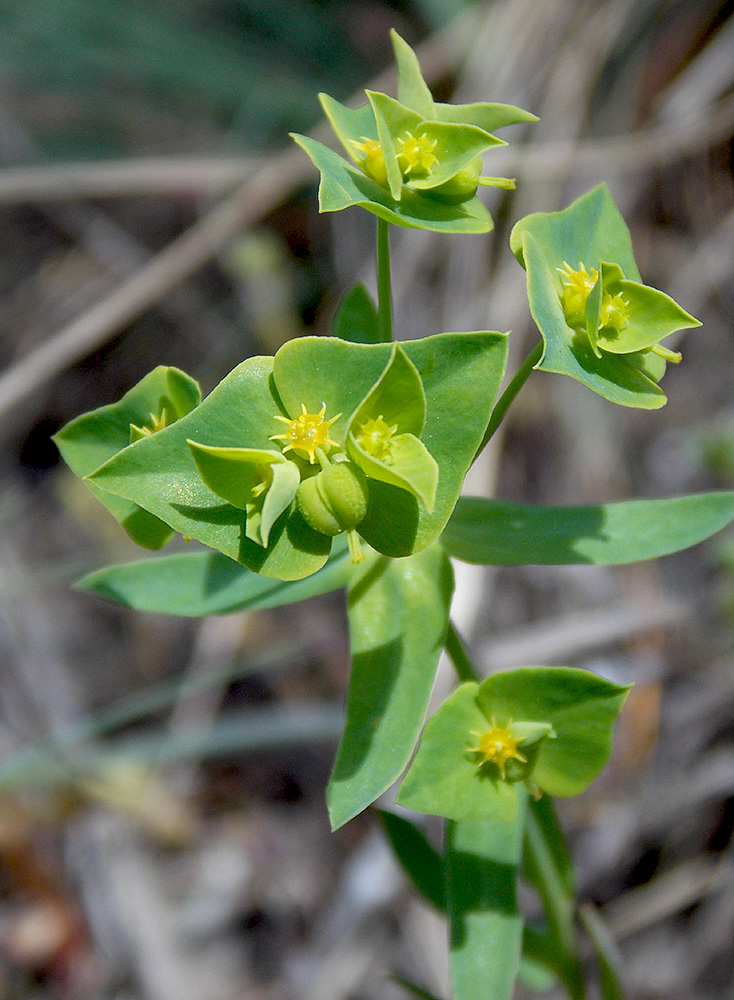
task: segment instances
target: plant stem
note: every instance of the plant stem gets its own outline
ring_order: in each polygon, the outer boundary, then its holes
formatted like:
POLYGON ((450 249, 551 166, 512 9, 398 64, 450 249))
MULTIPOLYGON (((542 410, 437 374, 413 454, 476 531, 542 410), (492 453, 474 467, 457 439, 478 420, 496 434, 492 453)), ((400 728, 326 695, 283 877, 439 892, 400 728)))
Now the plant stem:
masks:
POLYGON ((449 621, 448 629, 445 644, 446 651, 453 664, 460 681, 479 681, 480 679, 472 663, 465 646, 453 622, 449 621))
POLYGON ((543 342, 539 341, 533 349, 527 356, 511 381, 507 386, 494 407, 484 436, 475 456, 475 460, 487 444, 499 426, 509 407, 529 376, 535 365, 539 361, 543 351, 543 342))
POLYGON ((377 221, 377 273, 379 328, 381 342, 389 342, 393 340, 392 327, 392 310, 390 264, 389 223, 378 216, 377 221))
POLYGON ((530 800, 526 818, 524 859, 526 879, 535 887, 541 898, 557 963, 556 970, 571 1000, 585 1000, 585 986, 583 969, 577 954, 574 922, 575 904, 575 888, 572 873, 567 869, 570 863, 564 834, 555 817, 552 800, 530 800))

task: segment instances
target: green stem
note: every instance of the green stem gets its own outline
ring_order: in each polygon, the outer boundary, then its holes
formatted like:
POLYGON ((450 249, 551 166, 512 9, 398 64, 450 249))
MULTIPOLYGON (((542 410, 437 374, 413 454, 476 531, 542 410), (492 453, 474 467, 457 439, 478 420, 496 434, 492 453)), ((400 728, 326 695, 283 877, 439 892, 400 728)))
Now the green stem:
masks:
POLYGON ((450 620, 445 641, 445 649, 454 666, 460 681, 477 681, 481 680, 472 663, 465 646, 453 622, 450 620))
POLYGON ((524 859, 526 879, 535 887, 541 898, 557 963, 556 970, 571 1000, 585 1000, 585 987, 583 969, 577 954, 574 922, 575 904, 575 889, 564 835, 556 819, 552 801, 545 799, 539 801, 531 799, 526 818, 524 859))
POLYGON ((534 367, 541 358, 543 351, 544 342, 540 341, 527 356, 511 381, 507 386, 493 409, 485 434, 475 456, 475 460, 487 444, 499 426, 512 402, 526 381, 534 367))
POLYGON ((393 340, 392 325, 392 310, 390 264, 389 223, 378 216, 377 221, 377 273, 379 328, 381 342, 389 342, 393 340))

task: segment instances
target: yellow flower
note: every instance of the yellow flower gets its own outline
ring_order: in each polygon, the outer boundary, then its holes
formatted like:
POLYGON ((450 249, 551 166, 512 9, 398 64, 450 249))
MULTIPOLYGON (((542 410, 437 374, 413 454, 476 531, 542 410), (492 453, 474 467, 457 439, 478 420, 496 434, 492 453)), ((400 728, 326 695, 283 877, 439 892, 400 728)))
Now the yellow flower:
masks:
POLYGON ((422 173, 428 173, 438 160, 433 152, 437 143, 436 139, 430 139, 425 135, 415 137, 410 131, 406 131, 406 135, 398 141, 398 161, 404 174, 408 176, 411 172, 422 173))
POLYGON ((320 412, 316 414, 311 414, 307 412, 305 404, 302 404, 302 414, 296 418, 290 419, 277 414, 274 418, 285 423, 288 428, 284 434, 272 435, 270 440, 282 440, 288 442, 282 450, 284 454, 291 450, 308 459, 310 463, 314 465, 319 448, 325 452, 334 447, 338 447, 338 443, 329 437, 329 427, 339 419, 341 412, 329 420, 324 420, 327 404, 323 403, 320 412))
POLYGON ((398 425, 389 426, 385 421, 381 413, 376 419, 369 419, 362 424, 356 438, 357 443, 362 449, 375 458, 383 461, 390 458, 392 446, 391 438, 398 429, 398 425))
POLYGON ((499 770, 501 778, 505 780, 505 766, 509 760, 514 759, 527 764, 527 759, 518 750, 519 741, 513 735, 511 728, 511 721, 502 726, 498 726, 493 717, 491 723, 492 729, 483 733, 475 732, 471 733, 478 738, 479 742, 478 746, 468 748, 473 752, 482 755, 476 767, 480 767, 487 763, 493 763, 499 770))

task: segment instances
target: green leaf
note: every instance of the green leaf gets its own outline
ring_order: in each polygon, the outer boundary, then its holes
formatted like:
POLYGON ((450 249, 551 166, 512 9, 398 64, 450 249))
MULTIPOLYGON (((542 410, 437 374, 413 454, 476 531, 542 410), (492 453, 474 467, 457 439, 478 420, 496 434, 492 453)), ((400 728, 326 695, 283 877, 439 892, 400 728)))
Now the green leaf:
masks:
MULTIPOLYGON (((523 241, 525 234, 530 233, 547 260, 556 262, 559 267, 566 261, 574 270, 582 263, 594 268, 601 259, 618 264, 628 280, 641 281, 635 261, 629 230, 606 185, 601 184, 575 201, 567 208, 557 213, 535 213, 521 219, 514 227, 510 236, 511 249, 521 264, 527 269, 527 262, 524 258, 523 241)), ((561 283, 556 279, 559 288, 561 283)))
POLYGON ((358 162, 353 145, 354 142, 360 142, 365 139, 378 139, 377 128, 373 112, 369 103, 364 104, 357 108, 351 108, 341 104, 323 92, 319 97, 322 107, 335 133, 339 139, 348 155, 357 163, 358 162))
POLYGON ((496 103, 478 102, 469 104, 447 104, 439 103, 435 105, 437 119, 444 122, 453 122, 471 125, 481 129, 490 134, 502 127, 517 123, 538 121, 537 116, 520 108, 511 105, 496 103))
POLYGON ((658 557, 686 549, 712 536, 734 520, 734 492, 717 492, 664 499, 625 501, 603 505, 568 507, 533 507, 474 497, 461 497, 440 539, 451 556, 472 563, 502 565, 589 563, 607 565, 621 565, 658 557))
MULTIPOLYGON (((392 344, 359 345, 333 338, 307 338, 287 342, 274 358, 250 358, 229 374, 191 414, 117 454, 90 476, 96 486, 139 505, 183 535, 198 540, 255 571, 280 579, 299 579, 321 568, 330 552, 331 538, 309 527, 295 501, 272 524, 266 549, 248 537, 245 511, 220 497, 201 477, 188 441, 204 448, 197 451, 200 460, 206 448, 274 452, 272 440, 282 438, 283 425, 301 416, 304 405, 309 414, 319 414, 324 408, 331 438, 344 450, 348 416, 357 409, 390 364, 392 344)), ((371 480, 366 515, 358 531, 372 547, 389 556, 404 556, 430 545, 445 526, 481 437, 505 363, 506 337, 492 333, 441 334, 400 348, 418 371, 428 407, 421 441, 441 469, 433 512, 421 507, 413 495, 389 483, 371 480)), ((229 493, 225 475, 217 474, 217 488, 239 503, 246 499, 241 482, 229 493)), ((212 462, 245 452, 209 452, 208 476, 213 475, 212 462)), ((298 451, 285 449, 296 468, 311 469, 298 451)), ((430 500, 430 489, 421 481, 418 486, 430 500)))
POLYGON ((472 681, 459 686, 426 723, 419 748, 396 797, 397 804, 416 811, 460 821, 472 821, 488 818, 503 822, 510 822, 517 813, 517 787, 477 768, 476 757, 469 749, 476 741, 474 734, 488 729, 488 721, 476 702, 478 686, 472 681))
POLYGON ((618 686, 587 671, 563 667, 524 667, 493 674, 480 684, 476 693, 476 703, 487 721, 496 718, 498 723, 532 721, 550 723, 555 733, 555 738, 546 738, 539 744, 531 775, 533 782, 550 795, 567 797, 579 794, 596 778, 606 763, 611 752, 614 723, 629 692, 629 687, 618 686))
POLYGON ((362 284, 358 283, 344 295, 334 317, 332 329, 332 336, 355 343, 372 344, 381 342, 379 326, 379 315, 370 295, 362 284))
POLYGON ((604 286, 602 270, 600 265, 598 278, 589 294, 585 307, 586 334, 595 357, 600 358, 601 354, 598 345, 598 341, 604 286))
POLYGON ((378 815, 396 857, 405 870, 419 894, 430 904, 442 913, 446 910, 446 894, 444 872, 444 859, 415 824, 393 812, 377 810, 378 815))
POLYGON ((267 550, 247 537, 244 512, 216 495, 201 478, 189 446, 188 440, 210 447, 272 450, 271 436, 280 428, 276 417, 283 410, 270 382, 273 358, 250 358, 234 369, 195 410, 172 425, 118 454, 93 474, 92 481, 103 489, 139 504, 185 536, 195 539, 265 575, 283 579, 298 579, 316 571, 326 562, 332 539, 311 530, 294 507, 272 529, 267 550))
POLYGON ((384 188, 327 147, 307 137, 293 134, 292 138, 301 146, 321 173, 321 182, 319 190, 319 207, 322 212, 338 211, 353 206, 360 206, 387 221, 404 227, 451 233, 485 233, 493 229, 493 222, 483 203, 476 196, 457 205, 427 197, 406 187, 402 192, 400 201, 395 200, 388 189, 384 188))
POLYGON ((258 575, 219 553, 209 552, 186 553, 106 567, 86 575, 75 586, 79 590, 114 601, 137 610, 191 617, 225 614, 242 610, 283 606, 347 586, 354 568, 340 539, 326 565, 316 573, 301 581, 287 582, 258 575))
POLYGON ((608 280, 606 272, 610 265, 602 263, 605 290, 612 296, 620 294, 626 302, 629 323, 618 333, 608 326, 599 331, 600 346, 609 353, 622 354, 645 350, 653 347, 668 335, 677 331, 700 326, 700 322, 685 311, 669 296, 656 289, 628 280, 608 280))
POLYGON ((450 966, 451 992, 455 1000, 510 1000, 521 959, 523 923, 517 904, 518 870, 521 862, 526 795, 522 794, 514 819, 508 822, 485 820, 481 822, 449 824, 446 862, 450 936, 450 966))
POLYGON ((431 194, 431 190, 447 183, 482 153, 496 146, 507 145, 504 141, 488 134, 484 131, 469 125, 440 122, 426 122, 419 128, 419 134, 435 142, 434 153, 438 161, 426 176, 406 177, 406 183, 415 190, 431 194))
POLYGON ((418 498, 429 513, 434 508, 439 472, 436 462, 416 435, 420 435, 425 423, 426 399, 419 373, 402 348, 394 343, 390 360, 385 370, 359 407, 351 417, 347 426, 347 449, 354 462, 372 479, 404 489, 418 498), (374 428, 372 434, 363 432, 365 428, 374 428))
POLYGON ((518 978, 527 988, 539 992, 550 989, 555 983, 557 979, 555 968, 555 956, 553 946, 546 934, 542 934, 526 924, 523 931, 523 948, 518 978))
MULTIPOLYGON (((542 841, 548 860, 549 870, 552 870, 560 891, 569 899, 574 899, 577 889, 576 873, 565 836, 558 820, 552 799, 548 796, 544 796, 537 800, 531 800, 530 809, 532 816, 528 818, 528 826, 537 831, 538 837, 542 841)), ((538 885, 538 881, 533 879, 526 870, 525 875, 533 885, 538 885)))
MULTIPOLYGON (((86 413, 70 422, 54 435, 54 439, 67 465, 83 479, 116 454, 131 445, 131 427, 143 428, 150 424, 153 418, 164 417, 170 424, 197 406, 201 398, 198 384, 181 370, 160 365, 146 376, 117 402, 86 413)), ((94 494, 118 521, 134 541, 145 548, 158 549, 169 541, 173 533, 167 524, 129 501, 102 491, 87 481, 94 494)))
POLYGON ((412 434, 399 434, 392 439, 391 464, 387 465, 366 454, 355 444, 355 460, 373 480, 396 486, 410 493, 418 499, 429 514, 434 509, 439 473, 437 464, 421 441, 412 434))
POLYGON ((388 425, 397 424, 399 432, 420 436, 425 425, 426 411, 426 398, 419 372, 400 344, 394 343, 391 347, 388 364, 350 419, 347 428, 347 435, 355 436, 356 425, 370 418, 382 417, 388 425))
POLYGON ((378 92, 366 91, 375 119, 379 141, 383 152, 387 174, 387 179, 391 195, 396 202, 400 202, 403 189, 403 176, 398 163, 398 139, 407 132, 413 132, 424 123, 422 116, 389 96, 378 92))
POLYGON ((423 78, 418 60, 413 50, 394 29, 390 29, 390 35, 398 71, 398 96, 401 103, 411 108, 423 118, 430 119, 437 117, 436 108, 430 91, 423 78))
POLYGON ((396 780, 409 761, 423 721, 448 625, 448 612, 453 586, 452 569, 443 551, 437 544, 409 558, 396 560, 381 559, 356 571, 350 585, 348 606, 352 655, 352 670, 347 699, 347 722, 327 792, 327 800, 332 827, 337 829, 367 807, 396 780))
POLYGON ((259 449, 211 447, 188 441, 198 471, 206 485, 217 495, 236 507, 247 511, 246 536, 265 548, 268 544, 270 532, 275 522, 293 500, 300 482, 299 467, 278 451, 259 449), (262 486, 265 492, 257 493, 262 486))
MULTIPOLYGON (((483 434, 506 363, 506 336, 498 333, 477 332, 441 334, 399 345, 418 371, 426 400, 426 421, 420 438, 440 470, 435 504, 431 513, 420 506, 412 495, 393 485, 371 479, 368 512, 357 530, 374 549, 387 555, 401 558, 430 544, 440 533, 454 507, 464 479, 483 434)), ((332 338, 309 338, 288 342, 275 357, 274 379, 287 412, 300 412, 300 404, 318 409, 325 400, 329 414, 343 413, 343 419, 334 424, 332 430, 344 442, 350 415, 355 412, 386 370, 393 351, 392 344, 364 345, 351 344, 332 338)))

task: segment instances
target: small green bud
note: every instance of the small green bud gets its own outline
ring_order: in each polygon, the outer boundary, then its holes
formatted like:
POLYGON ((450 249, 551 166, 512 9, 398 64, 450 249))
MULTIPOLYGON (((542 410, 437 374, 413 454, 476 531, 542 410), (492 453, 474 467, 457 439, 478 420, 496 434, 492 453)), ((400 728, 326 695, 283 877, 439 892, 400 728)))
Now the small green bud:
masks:
POLYGON ((451 204, 459 204, 472 198, 476 193, 483 167, 482 157, 478 154, 461 170, 448 180, 438 186, 422 192, 423 194, 451 204))
POLYGON ((328 536, 335 536, 344 531, 352 531, 364 519, 367 508, 368 493, 367 478, 357 466, 350 462, 339 462, 330 465, 317 474, 301 482, 296 493, 296 503, 305 521, 316 531, 328 536))

